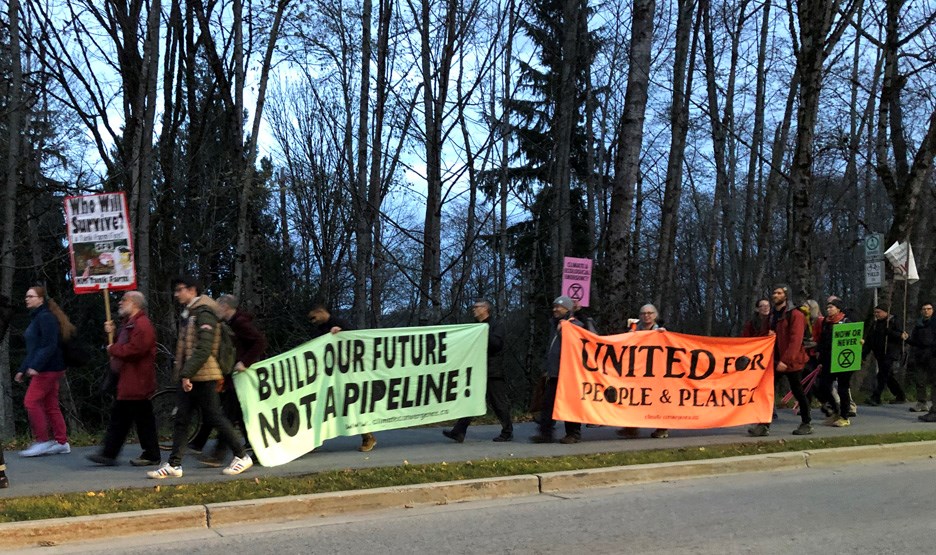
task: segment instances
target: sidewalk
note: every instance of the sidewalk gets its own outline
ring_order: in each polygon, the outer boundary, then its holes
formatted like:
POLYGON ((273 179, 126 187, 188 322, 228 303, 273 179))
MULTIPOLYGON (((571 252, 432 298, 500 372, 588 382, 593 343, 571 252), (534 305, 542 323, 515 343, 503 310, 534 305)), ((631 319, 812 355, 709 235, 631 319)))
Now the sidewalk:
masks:
MULTIPOLYGON (((573 445, 529 443, 529 437, 535 433, 535 423, 515 424, 514 442, 497 443, 490 440, 499 433, 499 426, 472 426, 464 444, 458 444, 442 436, 440 427, 404 429, 376 433, 377 445, 370 453, 358 453, 359 436, 336 438, 328 441, 317 450, 285 465, 271 468, 256 466, 239 477, 222 476, 220 469, 203 467, 190 455, 183 461, 184 477, 159 481, 148 479, 144 473, 151 468, 135 468, 126 461, 141 454, 138 445, 127 445, 120 456, 121 465, 114 467, 97 466, 85 459, 96 447, 73 448, 71 454, 29 458, 23 458, 13 451, 4 453, 12 487, 0 490, 0 498, 59 493, 97 491, 118 488, 148 488, 158 483, 175 484, 300 475, 329 470, 475 460, 544 457, 565 455, 709 446, 721 444, 804 438, 790 434, 800 421, 789 409, 782 409, 771 428, 771 435, 765 438, 747 437, 746 427, 705 430, 672 430, 669 439, 650 439, 648 430, 641 430, 642 438, 635 440, 623 440, 616 437, 612 427, 583 428, 583 441, 573 445)), ((936 430, 936 425, 919 422, 916 413, 908 412, 910 404, 875 407, 859 406, 859 414, 848 428, 833 428, 820 425, 824 417, 819 410, 813 411, 814 438, 852 436, 885 433, 936 430)))

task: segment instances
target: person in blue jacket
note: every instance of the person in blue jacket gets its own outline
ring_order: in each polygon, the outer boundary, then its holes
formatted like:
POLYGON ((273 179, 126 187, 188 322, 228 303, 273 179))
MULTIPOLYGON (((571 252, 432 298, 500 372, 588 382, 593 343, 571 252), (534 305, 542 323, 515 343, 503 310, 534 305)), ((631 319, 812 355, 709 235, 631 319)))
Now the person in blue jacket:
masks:
POLYGON ((76 328, 53 299, 47 297, 45 287, 35 286, 28 289, 25 299, 26 307, 30 310, 31 320, 24 333, 27 354, 13 379, 17 382, 29 381, 24 403, 35 442, 28 448, 19 453, 24 457, 70 453, 65 422, 59 404, 59 384, 66 371, 60 344, 73 338, 76 328), (51 426, 52 440, 48 433, 51 426))

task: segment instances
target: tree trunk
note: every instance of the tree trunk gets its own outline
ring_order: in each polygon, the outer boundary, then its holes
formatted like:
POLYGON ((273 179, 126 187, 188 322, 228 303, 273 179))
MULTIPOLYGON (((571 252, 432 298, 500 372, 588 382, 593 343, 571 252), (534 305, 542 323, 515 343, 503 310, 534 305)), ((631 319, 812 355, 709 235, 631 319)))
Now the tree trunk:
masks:
POLYGON ((679 220, 678 216, 682 189, 683 169, 689 120, 689 107, 691 95, 695 56, 687 60, 690 48, 690 43, 694 44, 698 33, 698 25, 694 35, 691 34, 695 0, 679 0, 673 70, 673 94, 670 109, 671 135, 661 217, 653 300, 661 314, 667 313, 667 297, 672 288, 675 263, 675 246, 679 220))
POLYGON ((618 127, 618 149, 615 162, 615 176, 612 188, 608 241, 608 264, 611 269, 608 295, 609 321, 609 333, 617 333, 625 330, 628 311, 633 309, 633 297, 629 290, 637 284, 628 283, 627 272, 630 262, 631 232, 634 191, 640 172, 640 155, 647 102, 654 20, 655 0, 635 0, 633 8, 632 32, 630 46, 628 80, 623 111, 618 127))
MULTIPOLYGON (((11 300, 14 296, 12 290, 16 261, 15 255, 17 192, 20 176, 20 138, 23 133, 22 125, 24 120, 25 100, 23 93, 23 82, 19 27, 19 0, 8 0, 10 74, 7 124, 8 138, 8 148, 6 166, 6 180, 3 197, 3 235, 0 247, 0 294, 11 300)), ((10 360, 8 333, 0 338, 0 438, 10 438, 14 433, 10 360)))
MULTIPOLYGON (((278 0, 257 85, 257 98, 249 143, 246 150, 246 158, 240 177, 237 245, 235 255, 235 294, 241 296, 252 291, 252 258, 250 254, 250 240, 252 228, 249 217, 253 193, 258 134, 262 119, 270 70, 284 12, 291 0, 278 0)), ((236 71, 240 84, 235 86, 235 94, 243 94, 243 62, 235 60, 236 71)), ((241 95, 235 105, 243 100, 241 95)), ((239 5, 240 0, 235 0, 235 6, 239 5)), ((235 23, 235 29, 241 26, 235 23)))
POLYGON ((353 318, 357 327, 362 328, 366 325, 368 267, 373 258, 372 231, 367 212, 367 159, 371 48, 372 0, 363 0, 362 5, 361 68, 358 123, 357 168, 355 183, 355 237, 356 241, 354 283, 353 288, 353 318))

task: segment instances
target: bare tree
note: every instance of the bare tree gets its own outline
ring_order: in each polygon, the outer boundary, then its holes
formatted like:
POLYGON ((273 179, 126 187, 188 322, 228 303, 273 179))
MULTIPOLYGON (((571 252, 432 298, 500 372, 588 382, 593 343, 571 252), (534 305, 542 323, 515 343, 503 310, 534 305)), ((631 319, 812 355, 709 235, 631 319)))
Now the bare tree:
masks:
POLYGON ((627 89, 623 111, 618 126, 618 150, 615 161, 615 176, 611 196, 611 204, 608 239, 608 264, 612 267, 608 295, 608 305, 610 310, 609 331, 618 332, 626 329, 626 315, 633 302, 628 292, 633 283, 628 283, 627 269, 631 262, 632 223, 634 192, 640 173, 640 157, 650 74, 651 49, 654 25, 655 0, 635 0, 632 21, 627 89))

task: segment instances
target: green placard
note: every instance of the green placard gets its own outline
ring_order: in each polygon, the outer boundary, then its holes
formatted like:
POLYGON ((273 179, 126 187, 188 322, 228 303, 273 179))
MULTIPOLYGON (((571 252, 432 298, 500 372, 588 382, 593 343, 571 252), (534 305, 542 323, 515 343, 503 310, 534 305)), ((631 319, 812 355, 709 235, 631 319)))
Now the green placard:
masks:
POLYGON ((861 366, 861 357, 863 330, 864 322, 837 324, 833 326, 833 332, 831 358, 831 373, 858 371, 861 366))
POLYGON ((347 331, 321 336, 285 353, 256 363, 247 370, 233 375, 251 446, 264 467, 280 465, 299 457, 331 438, 452 420, 485 413, 488 324, 465 324, 459 325, 347 331))

